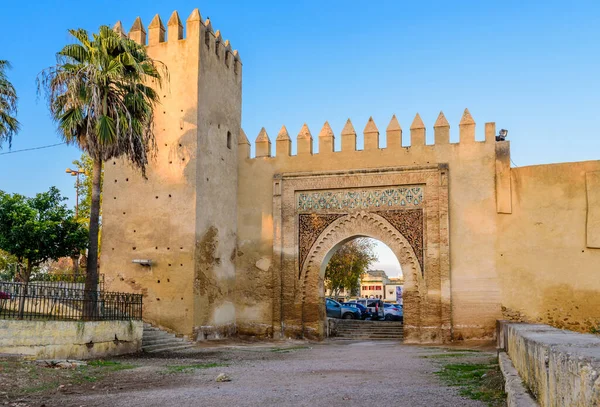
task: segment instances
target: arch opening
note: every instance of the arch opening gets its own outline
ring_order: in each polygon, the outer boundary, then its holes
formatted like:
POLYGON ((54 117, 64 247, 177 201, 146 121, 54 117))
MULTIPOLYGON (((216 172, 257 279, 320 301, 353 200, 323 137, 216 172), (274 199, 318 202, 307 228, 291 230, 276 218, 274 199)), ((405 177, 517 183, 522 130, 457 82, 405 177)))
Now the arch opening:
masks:
POLYGON ((377 214, 365 212, 359 212, 341 217, 333 222, 322 232, 317 240, 312 246, 301 273, 302 289, 302 318, 304 335, 308 337, 324 337, 327 331, 327 322, 325 302, 325 272, 328 264, 334 254, 347 243, 358 238, 368 238, 376 240, 387 246, 397 259, 401 267, 404 279, 402 292, 404 321, 410 335, 418 335, 418 330, 420 315, 421 294, 419 290, 422 278, 421 270, 417 256, 406 238, 399 232, 386 220, 377 214))

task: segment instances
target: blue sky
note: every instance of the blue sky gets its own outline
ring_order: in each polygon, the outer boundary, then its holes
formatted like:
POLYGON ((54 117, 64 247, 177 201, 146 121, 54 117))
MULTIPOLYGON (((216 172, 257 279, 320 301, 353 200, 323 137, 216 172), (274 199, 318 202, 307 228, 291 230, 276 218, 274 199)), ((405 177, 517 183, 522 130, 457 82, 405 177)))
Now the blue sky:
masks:
MULTIPOLYGON (((585 1, 427 1, 415 2, 393 1, 364 2, 352 1, 238 1, 139 0, 94 2, 37 0, 26 2, 1 2, 0 18, 5 36, 0 53, 0 59, 7 59, 14 65, 9 75, 19 94, 19 118, 23 129, 13 142, 12 151, 61 142, 48 115, 44 100, 36 95, 35 75, 54 62, 54 53, 70 40, 66 29, 80 27, 93 31, 103 24, 112 25, 120 19, 127 30, 139 14, 146 26, 157 12, 165 22, 175 8, 184 20, 196 6, 239 52, 243 61, 243 127, 252 141, 264 125, 273 140, 283 123, 294 137, 306 121, 315 137, 327 119, 338 137, 346 119, 351 118, 358 132, 372 115, 381 131, 395 112, 406 131, 418 111, 428 128, 428 141, 433 137, 432 126, 441 109, 453 126, 451 139, 458 139, 457 125, 464 107, 469 108, 478 125, 478 138, 483 138, 483 122, 496 121, 498 128, 509 128, 513 162, 519 166, 543 163, 599 159, 600 139, 597 122, 600 97, 600 2, 585 1)), ((30 195, 56 185, 74 203, 73 179, 63 172, 79 154, 77 148, 62 146, 39 151, 0 155, 0 189, 30 195)), ((10 151, 6 144, 0 154, 10 151)))

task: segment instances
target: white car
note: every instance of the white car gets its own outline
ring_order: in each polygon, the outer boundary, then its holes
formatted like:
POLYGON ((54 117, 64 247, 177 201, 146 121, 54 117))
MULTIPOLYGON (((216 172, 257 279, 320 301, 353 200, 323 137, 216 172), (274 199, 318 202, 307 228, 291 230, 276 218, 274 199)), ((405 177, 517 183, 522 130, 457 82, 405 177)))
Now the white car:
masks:
POLYGON ((387 321, 403 321, 403 310, 401 306, 398 306, 394 304, 386 304, 388 303, 384 304, 384 315, 385 313, 384 319, 387 321))

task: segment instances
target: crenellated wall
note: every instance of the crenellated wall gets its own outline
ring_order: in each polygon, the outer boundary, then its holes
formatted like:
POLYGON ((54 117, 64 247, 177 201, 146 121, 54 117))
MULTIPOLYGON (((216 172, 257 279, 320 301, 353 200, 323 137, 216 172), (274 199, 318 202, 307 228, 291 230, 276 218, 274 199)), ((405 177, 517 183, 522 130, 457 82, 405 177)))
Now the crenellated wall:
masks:
MULTIPOLYGON (((485 141, 475 141, 476 123, 466 109, 458 126, 460 143, 450 143, 450 126, 444 115, 440 114, 433 128, 435 144, 425 145, 426 127, 418 114, 410 127, 411 146, 401 146, 402 127, 393 116, 385 132, 388 148, 378 149, 380 133, 374 121, 370 118, 363 131, 365 150, 356 150, 356 131, 349 119, 341 133, 341 151, 334 151, 334 134, 327 122, 318 134, 319 154, 313 154, 313 137, 306 124, 301 128, 297 138, 297 155, 290 155, 292 141, 286 128, 282 127, 276 139, 276 155, 271 157, 270 138, 263 128, 256 140, 256 158, 250 158, 250 144, 243 131, 240 138, 239 155, 238 231, 240 256, 237 264, 238 286, 238 328, 242 333, 257 334, 280 330, 281 296, 277 266, 273 266, 274 260, 273 241, 280 231, 274 230, 273 221, 274 212, 273 183, 278 174, 319 174, 337 171, 340 181, 366 170, 384 170, 391 168, 403 169, 409 167, 415 172, 432 165, 447 165, 449 181, 449 212, 450 284, 439 286, 440 276, 434 276, 424 295, 439 296, 442 290, 452 291, 452 323, 455 337, 481 337, 493 335, 495 320, 500 316, 501 296, 495 261, 495 252, 497 241, 497 190, 504 194, 501 176, 497 177, 510 155, 497 154, 498 149, 508 149, 508 142, 495 142, 495 123, 485 124, 485 141)), ((369 186, 358 183, 357 188, 369 186)))
MULTIPOLYGON (((271 156, 271 139, 263 127, 256 140, 256 157, 250 159, 250 143, 243 132, 240 138, 238 203, 240 216, 238 227, 240 257, 237 264, 238 284, 238 326, 241 333, 264 334, 271 329, 288 333, 280 318, 291 301, 285 299, 285 267, 277 258, 295 253, 279 253, 277 247, 282 232, 277 229, 278 206, 274 181, 289 174, 330 178, 335 171, 340 185, 357 174, 369 172, 395 168, 416 171, 428 165, 447 164, 449 177, 449 208, 450 288, 436 285, 436 275, 429 281, 425 280, 427 296, 434 297, 447 288, 451 293, 451 338, 456 339, 493 337, 494 320, 500 316, 514 320, 539 321, 584 332, 600 328, 600 248, 600 161, 511 168, 509 141, 495 141, 495 123, 485 123, 485 141, 475 141, 475 123, 467 109, 459 123, 459 143, 449 143, 450 125, 441 112, 433 127, 435 144, 425 145, 426 128, 418 113, 410 127, 411 146, 401 146, 402 128, 394 115, 386 129, 387 148, 378 148, 381 134, 371 118, 364 127, 364 150, 356 150, 356 130, 349 119, 341 133, 341 151, 334 151, 335 134, 326 122, 318 134, 319 154, 312 152, 315 141, 306 124, 300 130, 296 139, 298 155, 291 155, 292 140, 284 125, 275 139, 275 156, 271 156)), ((358 183, 356 189, 369 186, 358 183)))
MULTIPOLYGON (((139 43, 146 44, 149 56, 165 65, 167 69, 162 87, 155 85, 161 100, 155 111, 156 154, 148 167, 147 180, 125 163, 117 160, 105 163, 102 254, 101 265, 108 287, 115 290, 135 290, 144 293, 144 317, 147 321, 188 336, 203 339, 230 331, 235 322, 235 312, 233 304, 237 218, 237 149, 240 130, 242 67, 239 55, 212 25, 208 19, 203 21, 197 8, 189 16, 184 26, 176 11, 169 18, 166 30, 159 16, 155 16, 146 31, 138 16, 127 36, 139 43), (146 267, 131 263, 135 259, 151 259, 152 267, 146 267)), ((114 29, 124 35, 120 21, 114 29)))

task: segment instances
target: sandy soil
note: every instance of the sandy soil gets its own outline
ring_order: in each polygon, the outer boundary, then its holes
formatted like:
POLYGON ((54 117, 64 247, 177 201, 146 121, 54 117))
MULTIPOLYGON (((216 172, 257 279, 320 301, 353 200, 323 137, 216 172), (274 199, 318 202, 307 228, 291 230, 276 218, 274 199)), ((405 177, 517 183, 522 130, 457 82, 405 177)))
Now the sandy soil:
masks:
MULTIPOLYGON (((445 386, 433 372, 440 370, 440 353, 457 351, 437 348, 405 345, 395 342, 327 342, 323 343, 287 342, 200 347, 179 353, 142 355, 111 359, 123 365, 132 365, 136 368, 111 372, 93 382, 79 381, 72 385, 66 377, 63 386, 49 388, 6 400, 5 404, 15 406, 95 406, 105 407, 128 406, 271 406, 428 406, 456 406, 465 407, 486 405, 459 396, 457 388, 445 386), (215 382, 216 377, 223 372, 231 378, 231 382, 215 382), (219 366, 208 367, 211 363, 219 366)), ((466 353, 458 359, 452 354, 457 363, 475 357, 491 357, 494 353, 480 352, 475 354, 466 353)))

